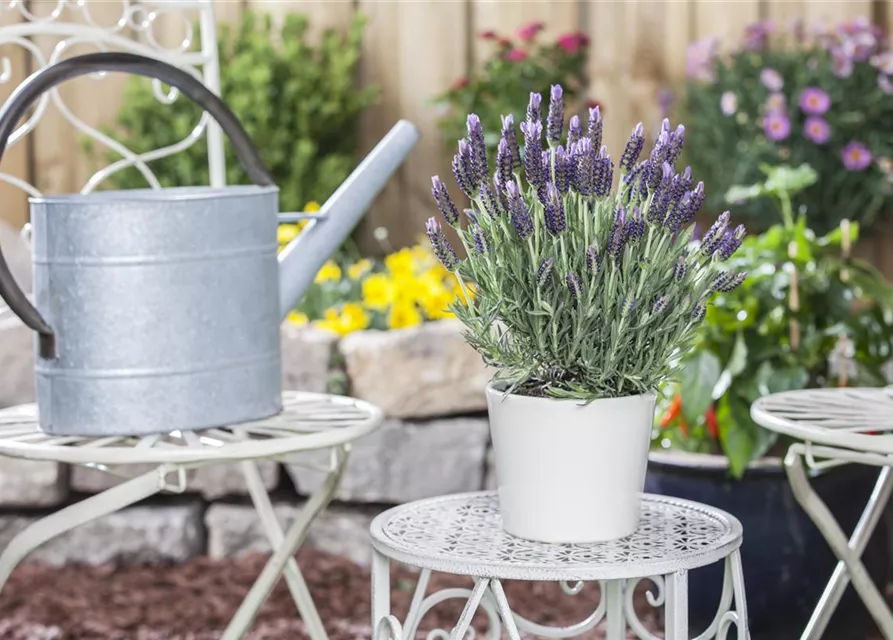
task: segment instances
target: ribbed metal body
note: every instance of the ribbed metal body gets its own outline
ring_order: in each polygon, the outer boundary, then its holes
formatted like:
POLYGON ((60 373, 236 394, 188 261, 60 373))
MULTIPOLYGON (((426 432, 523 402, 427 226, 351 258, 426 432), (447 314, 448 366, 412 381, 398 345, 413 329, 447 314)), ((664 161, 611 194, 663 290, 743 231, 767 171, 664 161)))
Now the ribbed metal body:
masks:
POLYGON ((31 202, 35 306, 55 331, 56 359, 36 358, 37 397, 41 429, 49 433, 71 435, 141 435, 222 425, 270 416, 281 410, 280 301, 277 238, 278 189, 268 185, 134 190, 38 198, 31 202))

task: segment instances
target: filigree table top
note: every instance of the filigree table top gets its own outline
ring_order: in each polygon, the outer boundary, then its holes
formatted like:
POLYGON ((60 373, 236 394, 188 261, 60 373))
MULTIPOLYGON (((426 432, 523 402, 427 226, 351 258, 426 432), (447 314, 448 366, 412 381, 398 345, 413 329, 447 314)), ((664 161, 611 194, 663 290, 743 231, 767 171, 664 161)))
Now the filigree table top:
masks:
POLYGON ((740 522, 728 513, 696 503, 662 496, 644 495, 642 502, 640 523, 636 533, 616 541, 591 544, 550 544, 529 541, 512 536, 502 531, 497 492, 476 492, 421 500, 399 506, 382 513, 373 521, 371 529, 373 544, 378 551, 391 558, 417 567, 458 574, 503 579, 534 580, 592 580, 619 579, 663 574, 707 565, 722 559, 741 545, 742 529, 740 522))

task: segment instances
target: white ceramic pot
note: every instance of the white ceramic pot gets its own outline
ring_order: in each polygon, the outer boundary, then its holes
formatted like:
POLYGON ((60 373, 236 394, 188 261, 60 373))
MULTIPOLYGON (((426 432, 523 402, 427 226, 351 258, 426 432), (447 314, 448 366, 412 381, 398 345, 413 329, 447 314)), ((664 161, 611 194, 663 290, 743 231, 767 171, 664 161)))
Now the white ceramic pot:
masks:
POLYGON ((651 440, 656 398, 654 393, 593 401, 588 406, 579 401, 504 394, 499 386, 490 385, 486 391, 496 466, 500 507, 505 531, 520 538, 551 543, 583 543, 618 539, 633 533, 637 526, 651 440))

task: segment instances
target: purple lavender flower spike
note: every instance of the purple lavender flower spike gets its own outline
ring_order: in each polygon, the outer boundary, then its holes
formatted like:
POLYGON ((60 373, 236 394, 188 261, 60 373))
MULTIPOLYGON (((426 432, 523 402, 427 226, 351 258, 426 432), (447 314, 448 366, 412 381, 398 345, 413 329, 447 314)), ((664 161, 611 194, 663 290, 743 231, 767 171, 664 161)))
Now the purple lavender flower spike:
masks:
POLYGON ((550 144, 556 144, 560 141, 563 127, 564 111, 563 90, 560 85, 552 85, 550 95, 550 103, 547 118, 547 139, 550 144))
POLYGON ((577 141, 581 139, 582 135, 581 124, 580 119, 578 115, 573 115, 569 122, 569 127, 567 139, 567 148, 570 150, 577 141))
POLYGON ((701 250, 708 257, 714 254, 723 238, 730 219, 730 212, 725 210, 717 219, 704 235, 701 241, 701 250))
POLYGON ((671 201, 672 193, 672 182, 674 175, 672 167, 669 163, 665 162, 662 165, 661 178, 648 212, 647 217, 648 222, 655 224, 661 224, 664 220, 671 201))
POLYGON ((541 123, 542 119, 541 110, 541 105, 542 97, 539 93, 531 92, 526 114, 526 118, 528 122, 536 122, 541 123))
POLYGON ((480 185, 480 196, 484 209, 491 218, 496 218, 500 216, 501 212, 499 203, 495 196, 491 187, 487 180, 483 180, 480 185))
POLYGON ((632 214, 626 223, 625 234, 629 243, 635 242, 641 239, 644 233, 645 223, 641 215, 639 207, 635 207, 632 214))
POLYGON ((571 176, 573 185, 578 192, 586 196, 590 196, 594 194, 596 185, 596 160, 589 138, 582 138, 574 144, 573 153, 571 160, 574 164, 574 169, 571 176))
POLYGON ((542 288, 548 283, 552 273, 554 265, 554 259, 550 257, 542 261, 537 271, 536 276, 537 285, 542 288))
POLYGON ((608 252, 618 261, 622 255, 626 240, 625 210, 621 207, 618 207, 615 216, 614 224, 608 240, 608 252))
POLYGON ((480 254, 485 254, 489 252, 491 246, 489 238, 484 229, 476 223, 472 228, 471 232, 474 244, 475 251, 480 254))
POLYGON ((640 122, 634 129, 628 142, 621 158, 619 166, 621 170, 631 171, 638 158, 644 145, 644 126, 640 122))
POLYGON ((735 289, 743 283, 746 278, 746 272, 737 273, 729 272, 721 272, 716 277, 711 288, 714 292, 727 293, 735 289))
POLYGON ((536 187, 544 186, 546 179, 545 168, 542 161, 542 149, 541 145, 542 129, 542 123, 535 121, 527 121, 521 124, 521 128, 524 135, 524 159, 525 173, 528 183, 536 187))
POLYGON ((470 223, 474 224, 474 225, 478 224, 477 216, 474 210, 470 208, 465 208, 467 209, 463 209, 463 212, 468 219, 470 223))
POLYGON ((468 137, 470 143, 472 155, 472 159, 475 169, 477 182, 489 175, 489 170, 486 147, 482 125, 479 117, 475 114, 469 114, 466 121, 468 137))
POLYGON ((653 308, 653 313, 658 315, 666 312, 669 306, 669 302, 670 300, 668 296, 659 296, 655 301, 653 308))
POLYGON ((670 143, 667 154, 666 161, 673 165, 681 154, 684 145, 685 127, 680 124, 672 135, 670 141, 670 143))
POLYGON ((603 124, 600 112, 600 108, 597 106, 589 109, 589 116, 587 136, 590 139, 593 149, 598 149, 602 146, 603 124))
POLYGON ((595 246, 589 246, 586 251, 586 263, 587 271, 592 274, 600 273, 602 261, 600 254, 595 246))
POLYGON ((682 223, 686 225, 692 221, 697 213, 703 205, 705 200, 705 191, 703 182, 699 181, 694 190, 690 192, 691 196, 688 208, 686 213, 686 217, 682 223))
POLYGON ((504 182, 500 182, 498 174, 494 174, 493 179, 493 192, 500 209, 500 211, 509 211, 508 202, 505 189, 505 185, 510 182, 514 182, 514 179, 504 182))
POLYGON ((426 222, 426 232, 435 254, 447 270, 452 271, 458 266, 459 261, 453 248, 444 234, 440 224, 436 219, 432 217, 426 222))
POLYGON ((684 278, 687 272, 687 266, 685 256, 680 256, 677 261, 677 263, 674 268, 673 277, 676 282, 681 282, 684 278))
POLYGON ((520 152, 514 127, 514 117, 510 113, 509 115, 501 116, 502 120, 502 125, 501 137, 507 139, 512 160, 512 168, 521 166, 520 152))
POLYGON ((706 314, 706 307, 704 303, 700 302, 693 307, 691 314, 692 321, 695 323, 700 323, 705 318, 706 314))
POLYGON ((595 192, 597 196, 602 197, 606 196, 610 191, 613 181, 614 169, 610 155, 605 155, 605 148, 603 145, 600 156, 598 171, 598 180, 596 186, 595 192))
POLYGON ((740 246, 746 234, 745 225, 739 225, 734 230, 725 234, 717 250, 717 254, 722 261, 728 260, 740 246))
POLYGON ((566 220, 562 197, 559 191, 553 183, 549 182, 546 187, 547 194, 544 213, 546 229, 554 235, 558 235, 566 230, 566 220))
POLYGON ((555 184, 561 194, 566 194, 569 188, 572 169, 573 160, 569 153, 566 153, 563 147, 560 145, 555 149, 554 163, 555 161, 554 178, 555 184))
POLYGON ((666 219, 665 226, 673 233, 678 233, 684 225, 689 216, 689 210, 692 197, 690 192, 684 194, 682 198, 677 202, 666 219))
POLYGON ((504 184, 512 179, 513 166, 514 162, 509 140, 504 135, 500 140, 497 150, 496 173, 499 179, 500 183, 504 184))
POLYGON ((453 159, 452 166, 454 176, 460 188, 467 197, 472 198, 474 194, 474 185, 478 184, 479 180, 475 179, 475 168, 472 159, 471 148, 466 140, 460 140, 458 144, 459 150, 453 159))
POLYGON ((649 160, 648 171, 643 177, 643 180, 651 190, 656 189, 660 183, 662 175, 661 169, 669 153, 670 135, 667 131, 662 131, 658 137, 652 150, 649 160))
POLYGON ((582 295, 582 287, 579 276, 573 273, 568 273, 566 276, 566 281, 567 287, 573 298, 579 300, 582 295))
POLYGON ((436 202, 438 209, 446 222, 452 226, 456 226, 459 222, 459 215, 456 207, 451 198, 445 185, 438 176, 432 176, 432 193, 436 202))
POLYGON ((646 167, 647 161, 645 161, 635 165, 623 178, 622 181, 624 185, 629 185, 631 184, 642 175, 643 172, 646 167))
POLYGON ((508 200, 508 205, 512 224, 521 239, 527 238, 533 231, 533 224, 528 207, 521 196, 518 184, 513 181, 506 184, 506 189, 508 200))

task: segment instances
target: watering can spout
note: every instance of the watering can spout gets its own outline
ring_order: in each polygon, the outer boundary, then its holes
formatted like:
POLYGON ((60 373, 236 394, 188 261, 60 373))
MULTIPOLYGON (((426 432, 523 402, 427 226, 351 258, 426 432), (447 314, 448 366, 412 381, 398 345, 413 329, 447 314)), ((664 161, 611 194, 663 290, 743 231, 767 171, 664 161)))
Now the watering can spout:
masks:
POLYGON ((372 202, 418 141, 420 136, 418 129, 407 120, 400 120, 376 146, 325 203, 303 231, 283 249, 279 256, 280 268, 280 313, 283 320, 300 300, 314 279, 318 271, 343 243, 360 221, 372 202))

